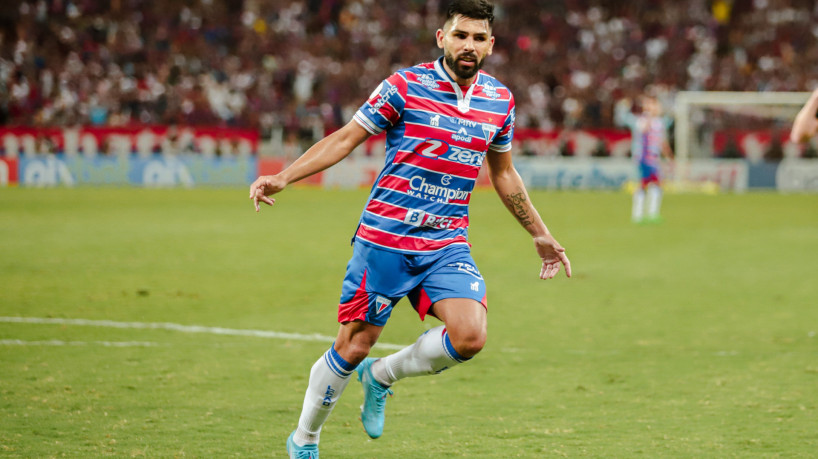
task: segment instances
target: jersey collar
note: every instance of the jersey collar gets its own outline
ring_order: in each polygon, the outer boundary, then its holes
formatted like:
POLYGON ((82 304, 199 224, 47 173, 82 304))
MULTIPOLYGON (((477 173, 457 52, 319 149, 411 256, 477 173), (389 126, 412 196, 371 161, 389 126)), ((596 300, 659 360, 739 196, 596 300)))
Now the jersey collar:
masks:
POLYGON ((471 98, 480 76, 479 72, 473 82, 469 87, 465 95, 460 86, 446 71, 443 65, 443 59, 442 55, 435 63, 435 69, 439 76, 450 83, 457 97, 457 109, 462 113, 467 113, 470 109, 471 98))

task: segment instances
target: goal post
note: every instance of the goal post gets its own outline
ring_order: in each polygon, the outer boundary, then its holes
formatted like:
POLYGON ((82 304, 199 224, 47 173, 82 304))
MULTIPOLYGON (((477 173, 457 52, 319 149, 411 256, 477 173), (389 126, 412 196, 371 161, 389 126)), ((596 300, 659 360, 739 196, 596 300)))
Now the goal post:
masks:
POLYGON ((791 124, 797 113, 809 97, 810 92, 742 92, 720 91, 682 91, 676 94, 675 103, 674 153, 679 161, 686 161, 692 158, 712 158, 712 152, 704 143, 695 141, 695 134, 698 129, 708 123, 707 116, 697 116, 696 109, 719 110, 757 118, 769 118, 772 126, 782 130, 785 124, 791 124))

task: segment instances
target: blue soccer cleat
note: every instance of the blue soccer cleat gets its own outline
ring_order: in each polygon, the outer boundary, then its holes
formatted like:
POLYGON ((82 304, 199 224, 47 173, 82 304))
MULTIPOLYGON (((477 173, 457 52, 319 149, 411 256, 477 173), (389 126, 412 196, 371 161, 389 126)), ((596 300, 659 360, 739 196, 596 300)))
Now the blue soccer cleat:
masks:
POLYGON ((365 430, 370 437, 374 439, 380 437, 383 432, 385 416, 385 405, 387 395, 393 395, 392 391, 375 380, 371 371, 371 365, 377 360, 373 358, 365 358, 357 367, 358 379, 362 384, 364 392, 364 402, 361 408, 361 420, 365 430))
POLYGON ((290 459, 319 459, 319 453, 318 446, 314 444, 299 446, 293 440, 295 432, 294 430, 288 438, 286 444, 287 452, 290 459))

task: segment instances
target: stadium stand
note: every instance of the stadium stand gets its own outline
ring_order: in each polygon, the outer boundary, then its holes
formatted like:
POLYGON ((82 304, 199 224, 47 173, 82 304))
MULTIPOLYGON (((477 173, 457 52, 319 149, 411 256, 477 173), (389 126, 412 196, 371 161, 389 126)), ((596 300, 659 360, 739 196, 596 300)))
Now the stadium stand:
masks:
MULTIPOLYGON (((444 0, 381 2, 370 0, 247 0, 239 3, 222 0, 115 0, 107 3, 84 0, 40 0, 4 3, 0 8, 0 126, 33 126, 165 124, 254 128, 264 137, 277 128, 288 138, 310 141, 346 122, 368 93, 393 70, 437 57, 437 51, 430 39, 444 0)), ((650 85, 666 101, 678 90, 805 91, 818 87, 818 5, 808 0, 727 0, 678 2, 659 0, 631 2, 498 0, 497 45, 485 68, 516 91, 519 127, 544 128, 612 128, 614 107, 620 99, 634 97, 650 85)))

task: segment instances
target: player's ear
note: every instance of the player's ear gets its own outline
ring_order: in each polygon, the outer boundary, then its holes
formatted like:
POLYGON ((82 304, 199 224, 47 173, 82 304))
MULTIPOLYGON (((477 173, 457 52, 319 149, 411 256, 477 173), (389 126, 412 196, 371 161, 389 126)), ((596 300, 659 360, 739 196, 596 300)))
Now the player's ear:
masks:
POLYGON ((443 49, 443 39, 445 35, 445 33, 443 29, 438 29, 435 34, 436 38, 437 46, 442 49, 443 49))
POLYGON ((487 51, 487 55, 491 55, 493 51, 493 47, 495 42, 495 38, 492 34, 492 36, 490 36, 490 43, 487 51))

